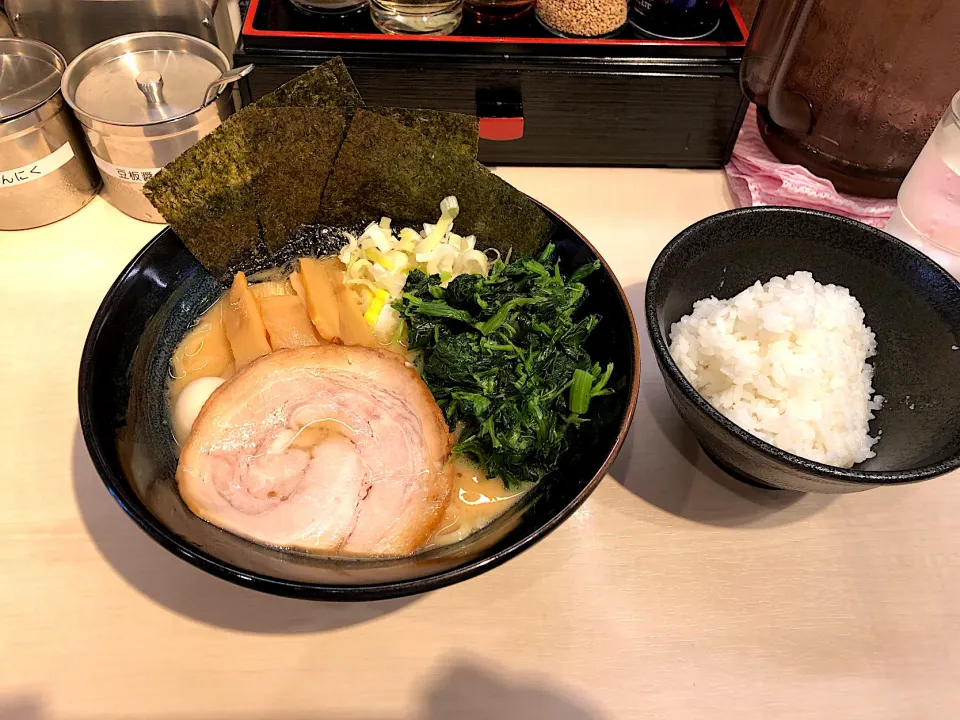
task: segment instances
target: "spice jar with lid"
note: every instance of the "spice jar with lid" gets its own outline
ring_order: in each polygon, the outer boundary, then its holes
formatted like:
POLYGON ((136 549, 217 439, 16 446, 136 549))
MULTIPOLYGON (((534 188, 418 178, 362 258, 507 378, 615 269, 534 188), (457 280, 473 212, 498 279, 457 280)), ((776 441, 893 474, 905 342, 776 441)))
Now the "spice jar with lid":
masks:
POLYGON ((96 194, 100 186, 100 180, 76 123, 60 92, 61 75, 67 66, 63 56, 53 48, 38 41, 19 38, 0 38, 0 230, 18 230, 43 226, 67 217, 87 204, 96 194))
POLYGON ((216 46, 193 36, 163 32, 143 32, 117 37, 96 45, 82 53, 71 62, 63 76, 63 94, 81 123, 95 161, 101 172, 108 201, 123 212, 139 220, 160 223, 165 222, 143 193, 143 185, 171 161, 219 126, 235 110, 231 91, 221 89, 211 100, 206 92, 230 67, 230 61, 216 46))
POLYGON ((535 0, 464 0, 465 12, 478 24, 484 26, 491 26, 503 23, 512 23, 526 17, 534 8, 535 0))
POLYGON ((554 34, 566 37, 589 37, 600 38, 612 36, 618 32, 627 21, 628 0, 537 0, 536 17, 547 30, 554 34))
POLYGON ((720 24, 720 17, 727 0, 633 0, 630 23, 641 37, 674 40, 691 40, 704 38, 715 32, 720 24))

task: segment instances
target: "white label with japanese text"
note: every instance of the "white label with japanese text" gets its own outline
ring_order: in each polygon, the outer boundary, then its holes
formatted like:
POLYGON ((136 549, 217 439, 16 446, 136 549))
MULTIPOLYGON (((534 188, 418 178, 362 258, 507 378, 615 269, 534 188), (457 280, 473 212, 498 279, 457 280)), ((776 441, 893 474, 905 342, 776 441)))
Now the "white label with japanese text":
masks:
POLYGON ((97 165, 103 173, 122 180, 136 182, 140 184, 144 184, 155 176, 162 168, 134 168, 118 166, 112 164, 107 161, 95 156, 94 158, 97 165))
POLYGON ((33 163, 17 168, 0 171, 0 190, 17 186, 39 179, 59 169, 74 157, 74 152, 69 142, 49 155, 33 163))

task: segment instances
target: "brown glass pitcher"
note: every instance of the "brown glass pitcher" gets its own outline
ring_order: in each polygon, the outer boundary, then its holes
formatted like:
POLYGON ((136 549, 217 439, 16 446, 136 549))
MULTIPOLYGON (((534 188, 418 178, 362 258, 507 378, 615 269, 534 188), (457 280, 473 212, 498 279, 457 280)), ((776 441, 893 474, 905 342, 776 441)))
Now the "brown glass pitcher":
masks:
POLYGON ((834 182, 839 191, 877 197, 895 197, 900 185, 960 85, 960 0, 765 0, 760 7, 740 72, 744 93, 757 104, 759 129, 768 147, 784 162, 797 163, 834 182))

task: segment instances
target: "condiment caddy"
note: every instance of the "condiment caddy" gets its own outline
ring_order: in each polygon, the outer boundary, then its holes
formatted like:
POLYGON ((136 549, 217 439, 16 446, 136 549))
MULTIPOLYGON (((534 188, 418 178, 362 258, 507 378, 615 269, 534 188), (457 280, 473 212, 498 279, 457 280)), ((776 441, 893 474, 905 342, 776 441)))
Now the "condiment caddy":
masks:
POLYGON ((634 16, 629 23, 639 36, 670 39, 701 39, 713 34, 719 27, 722 10, 728 0, 286 0, 302 14, 327 20, 350 18, 367 12, 378 31, 390 34, 423 34, 446 35, 455 32, 460 25, 465 12, 477 22, 489 28, 497 25, 512 33, 504 24, 522 17, 536 9, 536 16, 546 30, 561 37, 600 38, 612 37, 625 27, 629 10, 634 16))
POLYGON ((550 0, 520 3, 467 0, 462 22, 452 35, 382 34, 364 11, 340 18, 301 13, 287 0, 251 0, 233 64, 255 63, 258 69, 240 84, 243 104, 251 103, 306 70, 338 55, 342 56, 365 99, 373 105, 432 108, 477 115, 481 118, 480 160, 488 164, 518 164, 719 168, 729 159, 746 107, 737 79, 748 32, 734 2, 722 5, 716 30, 699 40, 669 40, 641 37, 629 22, 626 0, 576 0, 574 8, 604 5, 603 22, 589 13, 550 13, 550 0))

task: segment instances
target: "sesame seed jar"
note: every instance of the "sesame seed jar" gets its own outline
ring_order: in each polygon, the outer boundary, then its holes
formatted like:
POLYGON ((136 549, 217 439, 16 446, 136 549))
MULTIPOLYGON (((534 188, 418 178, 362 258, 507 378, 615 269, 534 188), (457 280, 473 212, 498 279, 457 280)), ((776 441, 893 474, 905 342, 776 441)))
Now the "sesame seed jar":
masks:
POLYGON ((537 0, 536 9, 536 17, 545 28, 552 33, 565 37, 608 37, 617 33, 627 21, 627 0, 537 0))

